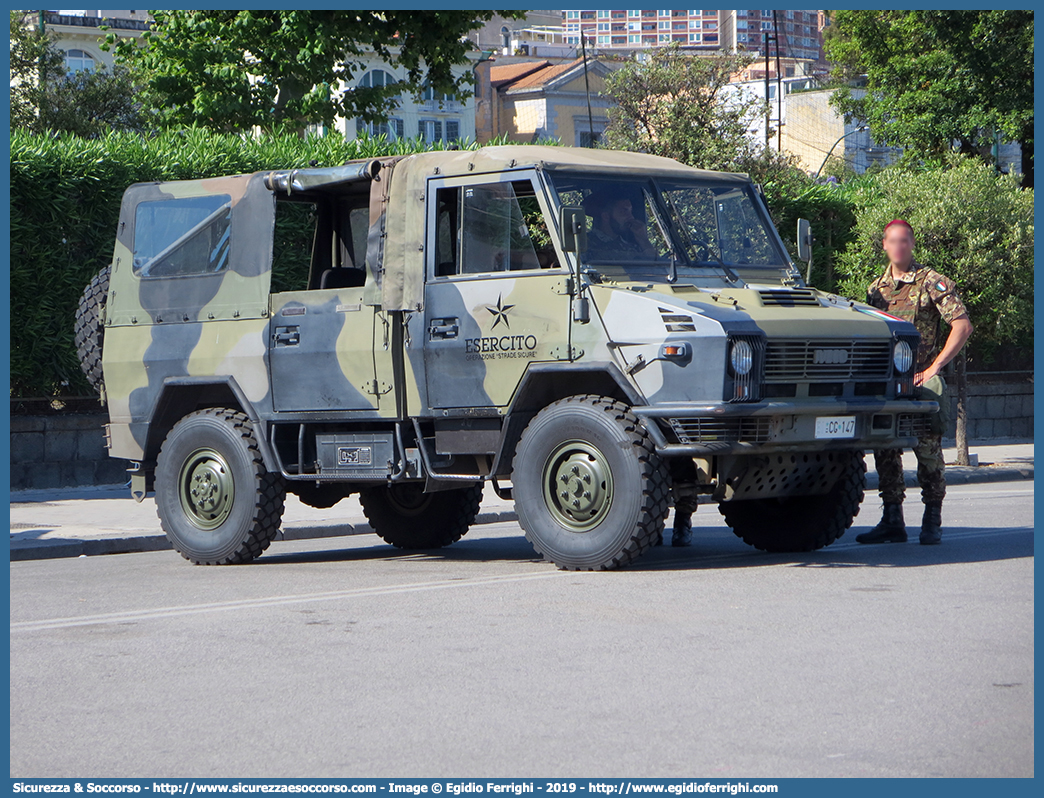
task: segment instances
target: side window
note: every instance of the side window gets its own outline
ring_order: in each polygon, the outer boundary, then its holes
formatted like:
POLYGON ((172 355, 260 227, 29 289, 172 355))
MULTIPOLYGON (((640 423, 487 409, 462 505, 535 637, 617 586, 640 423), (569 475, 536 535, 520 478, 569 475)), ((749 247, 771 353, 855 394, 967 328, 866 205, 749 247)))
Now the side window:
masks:
POLYGON ((228 266, 230 246, 231 198, 228 194, 141 202, 135 210, 133 269, 135 273, 143 277, 162 277, 207 274, 223 271, 228 266))
POLYGON ((312 254, 318 219, 318 208, 315 202, 277 201, 273 244, 273 259, 271 293, 306 289, 308 283, 312 254))
POLYGON ((507 183, 494 183, 439 189, 436 196, 436 275, 473 274, 553 268, 558 265, 551 239, 531 182, 527 180, 507 183))

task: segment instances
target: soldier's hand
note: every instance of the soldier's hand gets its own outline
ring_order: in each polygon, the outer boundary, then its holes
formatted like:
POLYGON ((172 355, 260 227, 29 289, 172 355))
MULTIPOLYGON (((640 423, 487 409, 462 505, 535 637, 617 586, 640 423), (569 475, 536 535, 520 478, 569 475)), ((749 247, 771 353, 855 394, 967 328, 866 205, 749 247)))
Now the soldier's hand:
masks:
POLYGON ((931 379, 938 374, 938 371, 930 367, 924 371, 916 373, 914 379, 914 387, 920 387, 927 381, 931 379))

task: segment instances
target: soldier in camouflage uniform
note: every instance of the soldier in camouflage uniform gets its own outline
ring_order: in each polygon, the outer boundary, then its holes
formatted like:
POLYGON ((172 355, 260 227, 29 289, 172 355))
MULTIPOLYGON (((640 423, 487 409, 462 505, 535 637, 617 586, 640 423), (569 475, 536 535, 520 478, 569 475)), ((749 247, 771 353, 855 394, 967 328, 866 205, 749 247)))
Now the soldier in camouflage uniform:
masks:
MULTIPOLYGON (((945 492, 944 464, 941 441, 945 425, 948 398, 940 371, 958 354, 972 332, 972 326, 952 280, 929 268, 919 264, 913 259, 914 235, 911 226, 903 220, 894 220, 885 226, 882 246, 889 258, 889 263, 882 275, 868 287, 867 304, 914 323, 921 336, 914 383, 925 399, 938 401, 942 409, 933 420, 930 433, 921 437, 913 450, 918 462, 917 474, 925 507, 920 536, 920 544, 936 544, 941 542, 941 507, 945 492), (950 325, 950 332, 944 341, 942 331, 943 320, 950 325)), ((879 491, 884 505, 883 518, 871 531, 857 536, 856 541, 862 543, 905 542, 907 538, 902 508, 905 492, 901 449, 887 449, 875 451, 875 462, 879 477, 879 491)))

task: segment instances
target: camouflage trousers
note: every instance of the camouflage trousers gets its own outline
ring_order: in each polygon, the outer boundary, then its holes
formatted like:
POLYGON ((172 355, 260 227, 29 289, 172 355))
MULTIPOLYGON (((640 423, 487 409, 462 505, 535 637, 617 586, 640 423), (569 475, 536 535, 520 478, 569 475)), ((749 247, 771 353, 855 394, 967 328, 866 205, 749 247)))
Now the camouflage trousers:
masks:
POLYGON ((672 495, 674 502, 676 517, 690 517, 697 510, 698 504, 698 494, 694 488, 675 486, 672 490, 672 495))
MULTIPOLYGON (((942 438, 941 434, 922 437, 913 448, 917 461, 917 475, 924 503, 941 502, 946 492, 942 438)), ((879 492, 883 502, 897 504, 903 502, 905 494, 901 449, 875 450, 875 463, 879 478, 879 492)))

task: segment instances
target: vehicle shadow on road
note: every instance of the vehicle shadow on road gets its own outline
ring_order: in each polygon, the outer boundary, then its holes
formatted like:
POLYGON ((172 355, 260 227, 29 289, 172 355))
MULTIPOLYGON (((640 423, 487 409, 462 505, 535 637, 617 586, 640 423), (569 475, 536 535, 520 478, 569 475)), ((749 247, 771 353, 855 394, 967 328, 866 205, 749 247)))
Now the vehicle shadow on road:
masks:
POLYGON ((841 539, 830 546, 813 552, 776 554, 753 550, 738 540, 731 541, 717 534, 701 540, 694 534, 693 545, 683 550, 654 550, 629 567, 635 570, 670 570, 760 567, 771 565, 789 565, 797 567, 846 568, 865 567, 919 567, 962 563, 985 562, 1034 557, 1034 531, 1032 527, 1009 527, 987 528, 968 527, 945 530, 942 544, 935 546, 920 546, 915 530, 906 544, 861 545, 855 542, 856 530, 850 530, 841 539))
MULTIPOLYGON (((966 527, 945 530, 943 544, 936 546, 919 546, 915 532, 906 544, 860 545, 854 541, 856 530, 851 530, 833 545, 817 551, 804 553, 770 554, 751 548, 725 530, 694 530, 693 545, 683 549, 671 548, 668 535, 667 545, 650 549, 626 570, 694 570, 792 565, 798 567, 910 567, 1016 559, 1034 556, 1033 527, 1009 527, 987 528, 966 527)), ((501 562, 532 563, 541 561, 525 538, 518 535, 467 538, 442 549, 410 550, 396 549, 373 537, 371 545, 302 552, 270 552, 254 562, 255 566, 297 563, 403 560, 450 562, 501 562)))
POLYGON ((383 542, 375 536, 368 536, 368 545, 317 551, 279 553, 271 550, 253 563, 257 565, 287 563, 376 561, 383 560, 427 560, 451 562, 540 562, 540 558, 525 538, 521 535, 508 537, 482 537, 466 538, 445 548, 405 550, 396 548, 383 542))

